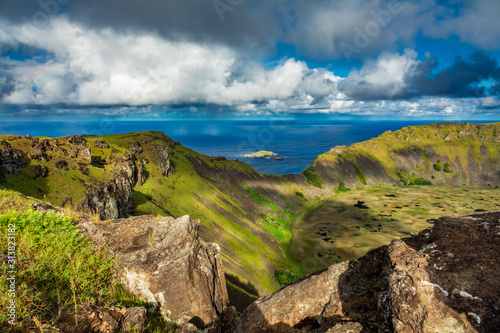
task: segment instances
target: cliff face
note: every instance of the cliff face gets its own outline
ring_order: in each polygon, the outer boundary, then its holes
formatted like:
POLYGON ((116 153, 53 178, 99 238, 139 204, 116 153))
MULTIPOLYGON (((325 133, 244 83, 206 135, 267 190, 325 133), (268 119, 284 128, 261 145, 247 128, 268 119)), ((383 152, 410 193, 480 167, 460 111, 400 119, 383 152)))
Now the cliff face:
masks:
POLYGON ((199 237, 199 229, 200 221, 194 221, 188 215, 180 218, 165 217, 141 216, 100 224, 84 221, 79 226, 97 246, 103 246, 111 253, 116 256, 122 283, 129 292, 148 302, 150 309, 159 312, 165 319, 174 321, 181 326, 191 323, 199 329, 211 328, 211 332, 220 332, 222 328, 221 318, 229 303, 219 245, 212 243, 203 243, 199 237))
POLYGON ((243 312, 237 332, 343 332, 347 330, 355 332, 496 332, 500 326, 500 229, 500 211, 440 218, 431 229, 422 231, 417 237, 393 241, 390 245, 373 250, 358 260, 332 265, 328 269, 306 277, 283 289, 255 302, 243 312))
POLYGON ((0 181, 4 176, 6 174, 13 174, 19 172, 22 168, 26 166, 26 161, 20 151, 13 149, 9 143, 5 141, 0 141, 0 181))

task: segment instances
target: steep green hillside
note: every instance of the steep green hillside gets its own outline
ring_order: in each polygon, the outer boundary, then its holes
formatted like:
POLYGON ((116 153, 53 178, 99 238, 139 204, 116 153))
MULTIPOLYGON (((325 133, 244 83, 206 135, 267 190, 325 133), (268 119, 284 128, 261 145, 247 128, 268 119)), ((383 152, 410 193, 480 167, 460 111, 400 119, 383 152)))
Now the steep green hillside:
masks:
POLYGON ((488 124, 453 123, 440 123, 421 126, 410 126, 394 132, 389 131, 374 139, 364 142, 354 144, 349 147, 342 146, 333 148, 328 152, 319 156, 313 163, 315 173, 321 180, 325 187, 337 187, 341 181, 350 188, 390 185, 419 185, 426 184, 464 186, 500 186, 500 123, 488 124))
MULTIPOLYGON (((56 205, 86 211, 98 218, 105 219, 144 214, 181 216, 189 215, 202 221, 202 238, 221 245, 230 290, 248 298, 273 291, 279 287, 274 277, 276 270, 293 272, 296 276, 304 273, 302 256, 289 252, 301 248, 290 244, 293 234, 299 233, 299 229, 291 227, 291 220, 298 211, 333 195, 350 189, 379 186, 407 185, 410 192, 414 185, 434 184, 443 185, 499 186, 500 182, 499 148, 500 144, 500 123, 484 125, 444 123, 405 128, 395 132, 387 132, 375 139, 345 147, 336 147, 316 159, 313 165, 300 174, 279 176, 263 175, 242 162, 206 156, 184 147, 161 132, 150 131, 106 136, 73 136, 54 139, 11 136, 0 136, 0 185, 37 198, 44 198, 56 205)), ((348 251, 340 258, 350 258, 360 251, 348 251)))
POLYGON ((21 151, 28 164, 18 172, 13 174, 6 173, 1 182, 3 186, 37 198, 44 198, 58 206, 74 206, 88 211, 104 219, 134 214, 172 215, 176 216, 189 215, 202 221, 202 237, 207 241, 214 241, 221 245, 230 287, 237 291, 243 289, 252 294, 267 293, 280 287, 273 277, 275 268, 297 271, 294 263, 286 259, 281 249, 282 245, 290 240, 291 234, 283 223, 307 200, 294 194, 301 188, 278 176, 264 176, 244 163, 225 159, 221 157, 208 157, 184 147, 160 132, 141 132, 101 137, 30 138, 11 136, 0 136, 0 141, 5 140, 12 149, 21 151))

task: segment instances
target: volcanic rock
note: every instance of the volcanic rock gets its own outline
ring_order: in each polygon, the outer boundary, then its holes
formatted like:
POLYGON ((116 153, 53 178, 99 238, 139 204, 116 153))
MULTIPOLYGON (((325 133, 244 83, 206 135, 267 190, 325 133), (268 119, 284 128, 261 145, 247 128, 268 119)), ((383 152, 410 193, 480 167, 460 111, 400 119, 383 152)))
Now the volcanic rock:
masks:
MULTIPOLYGON (((222 326, 221 318, 225 309, 229 304, 219 245, 212 243, 203 243, 198 236, 200 220, 193 221, 188 215, 180 218, 164 217, 143 216, 116 220, 110 223, 98 224, 86 221, 78 226, 87 233, 96 246, 105 246, 117 259, 120 269, 119 274, 124 287, 131 293, 141 298, 149 304, 150 310, 157 311, 167 320, 173 320, 180 326, 190 323, 201 329, 209 328, 213 332, 220 332, 222 326)), ((224 319, 225 325, 230 325, 232 318, 226 315, 224 319)))
POLYGON ((22 168, 26 166, 27 163, 21 152, 17 150, 12 148, 10 144, 6 141, 0 141, 0 180, 6 174, 13 174, 19 172, 22 168))

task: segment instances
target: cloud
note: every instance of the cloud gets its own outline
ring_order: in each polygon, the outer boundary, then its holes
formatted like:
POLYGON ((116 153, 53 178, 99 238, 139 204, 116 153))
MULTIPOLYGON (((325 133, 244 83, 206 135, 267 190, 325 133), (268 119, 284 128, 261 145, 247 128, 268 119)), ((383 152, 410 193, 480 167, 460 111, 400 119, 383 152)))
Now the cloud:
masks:
POLYGON ((468 60, 457 57, 451 65, 435 73, 438 63, 437 59, 429 57, 424 61, 417 60, 417 53, 412 50, 407 50, 402 54, 383 53, 375 60, 367 61, 359 71, 355 70, 351 72, 345 80, 340 83, 339 90, 349 96, 360 100, 383 99, 405 99, 423 96, 470 97, 482 97, 488 95, 489 90, 494 94, 496 87, 490 89, 480 84, 486 80, 492 80, 496 83, 500 78, 500 68, 496 60, 483 52, 475 51, 468 60))
POLYGON ((272 68, 265 68, 255 61, 243 60, 232 48, 182 41, 170 41, 154 34, 136 33, 119 33, 110 29, 87 29, 62 18, 55 18, 44 29, 35 29, 32 34, 23 34, 26 26, 1 24, 1 29, 9 32, 8 36, 16 36, 16 43, 42 49, 54 57, 42 63, 33 60, 16 61, 7 57, 1 58, 0 69, 3 78, 0 84, 4 103, 29 104, 47 104, 62 103, 84 105, 103 105, 126 104, 130 105, 199 103, 204 104, 233 105, 292 97, 304 85, 304 90, 316 95, 328 93, 324 86, 334 76, 326 71, 321 75, 309 69, 306 63, 292 59, 284 60, 272 68))
POLYGON ((221 0, 209 1, 189 0, 177 1, 151 0, 144 2, 133 0, 41 0, 40 2, 18 1, 0 1, 0 16, 14 24, 29 22, 35 27, 43 28, 47 23, 49 16, 65 15, 72 22, 99 30, 108 28, 129 33, 155 34, 165 39, 223 46, 239 50, 251 56, 265 56, 273 53, 276 43, 288 43, 294 46, 298 53, 311 59, 328 60, 341 58, 364 59, 378 55, 380 51, 393 52, 405 48, 415 48, 414 38, 420 31, 425 36, 445 39, 455 34, 463 41, 484 50, 497 50, 500 46, 500 19, 500 2, 496 0, 472 0, 466 1, 444 0, 411 0, 403 1, 381 0, 359 0, 341 1, 319 0, 237 0, 233 1, 221 0), (215 4, 223 4, 223 10, 217 10, 215 4))

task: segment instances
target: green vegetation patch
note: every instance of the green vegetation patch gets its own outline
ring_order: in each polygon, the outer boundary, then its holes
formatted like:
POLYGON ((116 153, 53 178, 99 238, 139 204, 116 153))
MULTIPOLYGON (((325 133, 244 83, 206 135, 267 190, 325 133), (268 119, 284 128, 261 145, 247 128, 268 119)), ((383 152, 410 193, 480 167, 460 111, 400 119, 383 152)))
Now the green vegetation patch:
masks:
MULTIPOLYGON (((94 251, 92 244, 75 230, 70 218, 61 216, 55 213, 41 213, 32 209, 28 209, 23 212, 12 211, 0 217, 1 238, 0 249, 1 253, 15 253, 15 261, 1 262, 0 279, 5 282, 10 275, 9 271, 14 270, 18 272, 15 276, 16 294, 16 323, 21 328, 32 327, 35 318, 40 322, 52 322, 56 318, 51 318, 51 314, 67 307, 88 306, 98 304, 115 302, 113 291, 117 283, 112 275, 113 261, 104 251, 94 251)), ((11 301, 9 293, 2 292, 0 296, 0 322, 8 321, 6 305, 11 301)))
POLYGON ((446 173, 450 173, 452 172, 450 167, 449 163, 446 163, 444 166, 443 172, 444 171, 446 173))
POLYGON ((434 184, 430 181, 422 177, 417 177, 413 174, 403 169, 399 169, 401 170, 398 170, 397 174, 404 186, 405 185, 432 185, 434 184))
POLYGON ((280 269, 275 271, 275 276, 274 274, 275 279, 281 286, 285 286, 289 285, 298 279, 298 276, 297 276, 291 272, 284 270, 280 270, 280 269))
POLYGON ((296 193, 295 191, 295 195, 299 197, 304 198, 304 194, 301 192, 297 191, 296 193))
POLYGON ((433 166, 435 170, 439 172, 440 171, 442 171, 442 166, 439 160, 433 165, 433 166))
POLYGON ((281 213, 282 212, 280 208, 275 204, 271 202, 268 198, 262 195, 250 188, 243 185, 244 184, 238 184, 242 187, 248 192, 249 192, 255 201, 260 204, 266 204, 273 210, 279 213, 281 213))
POLYGON ((343 182, 340 182, 338 186, 336 187, 335 188, 335 192, 337 193, 350 191, 351 190, 348 186, 347 188, 343 182))
POLYGON ((315 169, 312 165, 311 167, 309 167, 303 171, 304 176, 307 178, 307 182, 311 185, 320 188, 322 188, 322 182, 319 176, 315 174, 315 169))
POLYGON ((359 167, 355 164, 353 162, 353 165, 357 179, 358 179, 358 181, 364 185, 367 185, 367 182, 365 177, 363 173, 359 167))

